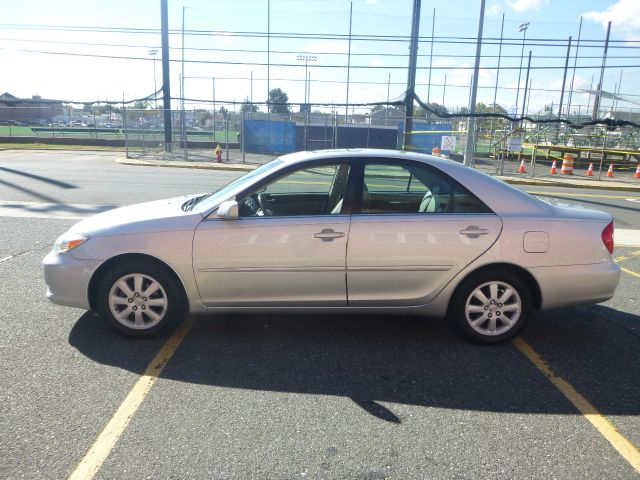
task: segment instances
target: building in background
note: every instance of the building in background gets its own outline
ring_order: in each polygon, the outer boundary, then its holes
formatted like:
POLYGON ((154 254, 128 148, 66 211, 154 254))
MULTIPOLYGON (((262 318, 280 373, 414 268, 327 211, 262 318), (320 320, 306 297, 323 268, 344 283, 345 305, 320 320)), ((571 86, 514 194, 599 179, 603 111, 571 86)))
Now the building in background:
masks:
POLYGON ((5 124, 13 122, 17 124, 39 124, 50 123, 54 117, 63 114, 63 105, 61 100, 55 100, 43 99, 39 96, 35 95, 30 98, 25 99, 16 97, 6 92, 0 95, 0 123, 5 124))

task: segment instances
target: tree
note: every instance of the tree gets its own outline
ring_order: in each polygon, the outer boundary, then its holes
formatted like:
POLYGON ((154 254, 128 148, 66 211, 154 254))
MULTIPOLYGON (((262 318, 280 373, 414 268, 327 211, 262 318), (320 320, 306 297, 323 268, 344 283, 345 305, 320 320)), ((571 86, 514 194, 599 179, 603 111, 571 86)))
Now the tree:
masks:
MULTIPOLYGON (((509 121, 500 117, 494 117, 489 116, 485 117, 476 117, 476 126, 478 135, 483 135, 488 137, 492 137, 494 132, 500 130, 505 130, 509 129, 509 121)), ((492 104, 487 105, 482 102, 476 104, 475 114, 494 114, 494 105, 492 104)), ((468 117, 458 117, 453 122, 454 128, 465 131, 468 117)), ((497 104, 495 106, 495 114, 508 115, 508 113, 504 108, 497 104)), ((469 109, 466 107, 461 107, 457 113, 461 115, 465 115, 469 113, 469 109)))
POLYGON ((288 103, 288 95, 284 91, 279 88, 273 88, 269 93, 269 97, 267 101, 268 107, 270 113, 291 113, 290 105, 288 103))
POLYGON ((149 102, 145 100, 139 100, 134 103, 133 108, 137 110, 146 110, 149 106, 149 102))
MULTIPOLYGON (((485 134, 491 136, 495 130, 504 130, 509 128, 508 121, 499 117, 490 118, 492 117, 485 117, 483 118, 477 118, 477 125, 479 135, 485 134)), ((486 105, 481 102, 476 105, 476 113, 480 114, 485 113, 494 113, 494 105, 492 104, 486 105)), ((502 107, 496 103, 495 108, 495 114, 508 115, 508 112, 502 107)))
POLYGON ((240 109, 241 112, 258 112, 258 106, 250 102, 248 98, 245 98, 245 99, 240 109))
POLYGON ((395 112, 400 111, 404 112, 405 108, 404 105, 400 105, 396 106, 392 105, 375 105, 371 110, 371 114, 379 112, 386 112, 384 111, 395 112))
POLYGON ((443 105, 433 102, 429 102, 426 106, 430 109, 428 110, 421 107, 415 111, 415 117, 421 117, 434 118, 432 117, 439 118, 446 118, 441 116, 443 114, 448 114, 447 108, 443 105))

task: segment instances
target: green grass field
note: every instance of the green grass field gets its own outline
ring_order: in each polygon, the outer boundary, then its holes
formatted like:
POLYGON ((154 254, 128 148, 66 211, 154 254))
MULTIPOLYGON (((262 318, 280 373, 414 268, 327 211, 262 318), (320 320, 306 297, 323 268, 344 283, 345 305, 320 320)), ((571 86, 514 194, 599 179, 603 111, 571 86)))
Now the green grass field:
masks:
MULTIPOLYGON (((27 137, 50 138, 86 138, 109 139, 125 139, 125 130, 115 128, 110 131, 95 131, 90 128, 83 129, 75 128, 55 127, 50 131, 33 131, 31 126, 8 126, 4 125, 0 127, 0 137, 27 137)), ((215 131, 215 137, 212 131, 200 131, 196 130, 187 132, 187 137, 189 141, 209 141, 226 142, 226 131, 215 131)), ((164 132, 157 130, 147 130, 133 129, 128 133, 128 138, 132 140, 145 140, 162 142, 164 138, 164 132)), ((231 144, 237 142, 238 131, 232 130, 228 131, 228 140, 231 144)), ((179 130, 174 128, 174 138, 179 137, 179 130)))

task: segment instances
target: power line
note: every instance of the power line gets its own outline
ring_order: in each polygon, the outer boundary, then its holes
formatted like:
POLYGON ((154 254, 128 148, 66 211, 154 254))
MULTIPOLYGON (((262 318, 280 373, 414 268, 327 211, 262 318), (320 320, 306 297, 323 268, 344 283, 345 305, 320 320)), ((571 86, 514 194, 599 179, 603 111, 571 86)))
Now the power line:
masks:
MULTIPOLYGON (((184 29, 184 36, 213 36, 217 35, 258 38, 266 38, 268 34, 273 39, 299 39, 303 38, 317 40, 348 39, 348 35, 342 34, 319 34, 288 32, 271 32, 239 31, 204 30, 184 29)), ((25 30, 105 33, 123 33, 156 35, 160 33, 159 29, 151 28, 81 26, 65 25, 5 24, 0 24, 0 28, 25 30)), ((361 35, 352 35, 352 41, 376 41, 409 42, 409 36, 401 35, 359 34, 361 35)), ((531 38, 526 42, 525 46, 566 46, 566 39, 562 38, 541 39, 531 38)), ((434 36, 433 38, 444 44, 475 44, 475 37, 462 37, 434 36)), ((638 48, 640 40, 610 40, 611 48, 638 48)), ((603 39, 581 39, 581 48, 602 48, 603 39), (597 45, 586 45, 593 42, 597 45)), ((518 38, 504 37, 503 45, 520 46, 522 41, 518 38)), ((483 41, 483 45, 498 44, 500 38, 486 37, 483 41)), ((182 29, 169 30, 169 35, 182 35, 182 29)), ((418 38, 420 42, 431 42, 431 36, 422 36, 418 38)))
MULTIPOLYGON (((0 40, 24 43, 37 43, 84 46, 93 47, 97 46, 113 48, 133 48, 138 49, 159 48, 154 44, 131 44, 113 43, 85 42, 30 39, 9 38, 3 37, 0 40)), ((260 54, 267 53, 267 50, 261 49, 244 49, 222 48, 200 47, 185 47, 184 50, 198 52, 217 52, 250 53, 260 54)), ((394 58, 403 57, 408 57, 408 54, 374 52, 370 53, 360 52, 352 52, 351 56, 360 57, 390 57, 394 58)), ((324 55, 347 56, 347 52, 310 51, 306 51, 307 54, 324 55)), ((563 60, 565 55, 536 55, 531 58, 540 59, 554 59, 563 60)), ((275 54, 289 54, 296 55, 300 53, 300 50, 271 50, 270 53, 275 54)), ((623 59, 639 59, 640 55, 621 55, 617 56, 608 56, 608 58, 623 59)), ((601 55, 588 55, 578 57, 581 59, 602 59, 601 55)), ((521 55, 499 55, 503 59, 519 59, 521 55)), ((440 54, 434 53, 432 57, 445 58, 451 58, 451 54, 440 54)), ((475 55, 456 54, 456 58, 475 58, 475 55)), ((482 59, 498 58, 498 55, 482 55, 482 59)), ((418 57, 429 57, 429 54, 418 54, 418 57)), ((181 47, 171 47, 170 50, 181 50, 181 47)), ((154 61, 148 58, 149 61, 154 61)))
MULTIPOLYGON (((39 50, 23 49, 15 49, 0 47, 0 50, 6 51, 74 57, 80 57, 143 61, 152 61, 152 59, 145 57, 113 55, 90 54, 70 52, 60 52, 39 50)), ((200 64, 225 65, 259 66, 286 67, 298 68, 301 66, 296 63, 278 63, 226 61, 222 60, 217 61, 213 60, 195 60, 185 59, 183 63, 200 64)), ((364 65, 352 65, 351 68, 358 69, 391 70, 406 70, 406 66, 364 65)), ((432 70, 473 70, 472 66, 433 66, 432 70)), ((314 69, 341 69, 346 68, 346 65, 336 64, 320 64, 314 65, 314 69)), ((624 65, 608 65, 607 69, 623 68, 627 69, 634 68, 640 68, 640 64, 628 64, 624 65)), ((562 68, 561 66, 540 66, 532 66, 530 70, 552 70, 562 68)), ((576 67, 578 69, 596 69, 601 67, 597 65, 581 65, 576 67)), ((500 66, 504 70, 517 70, 518 66, 500 66)), ((171 59, 171 63, 182 63, 181 59, 171 59)), ((417 70, 428 70, 430 67, 424 66, 422 67, 417 67, 417 70)), ((483 67, 483 69, 491 70, 491 67, 483 67)))

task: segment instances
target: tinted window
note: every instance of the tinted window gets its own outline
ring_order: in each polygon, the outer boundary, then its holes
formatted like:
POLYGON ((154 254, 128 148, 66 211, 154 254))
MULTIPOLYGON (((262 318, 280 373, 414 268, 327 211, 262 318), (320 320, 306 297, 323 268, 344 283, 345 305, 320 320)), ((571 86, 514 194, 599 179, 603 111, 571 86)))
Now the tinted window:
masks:
POLYGON ((427 214, 450 213, 485 213, 490 211, 480 200, 463 187, 446 175, 432 168, 418 164, 410 163, 403 164, 379 162, 370 162, 365 165, 362 198, 362 213, 422 213, 427 214))

